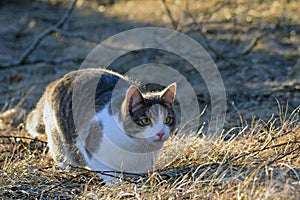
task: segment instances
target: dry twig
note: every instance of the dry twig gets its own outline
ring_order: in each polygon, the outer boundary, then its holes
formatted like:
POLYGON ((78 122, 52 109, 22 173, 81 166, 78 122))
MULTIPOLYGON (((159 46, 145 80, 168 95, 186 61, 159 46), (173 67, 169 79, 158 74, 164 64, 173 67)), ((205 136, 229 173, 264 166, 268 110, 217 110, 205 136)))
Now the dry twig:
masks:
POLYGON ((171 11, 166 1, 167 0, 162 0, 163 5, 167 13, 172 25, 175 30, 176 30, 178 26, 178 22, 175 21, 177 20, 175 20, 171 11))
POLYGON ((16 66, 24 64, 28 64, 26 61, 28 57, 38 46, 45 37, 51 34, 56 31, 62 26, 63 26, 70 16, 76 4, 77 0, 73 0, 69 8, 62 18, 55 24, 44 31, 38 36, 24 52, 18 60, 7 63, 1 64, 1 67, 7 67, 16 66))

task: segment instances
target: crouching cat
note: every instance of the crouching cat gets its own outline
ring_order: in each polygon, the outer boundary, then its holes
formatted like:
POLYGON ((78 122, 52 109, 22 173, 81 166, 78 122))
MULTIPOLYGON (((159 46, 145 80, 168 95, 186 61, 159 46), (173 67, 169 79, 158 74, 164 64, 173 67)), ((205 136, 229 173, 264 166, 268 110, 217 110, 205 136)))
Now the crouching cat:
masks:
MULTIPOLYGON (((112 171, 136 173, 145 173, 152 170, 158 158, 158 154, 164 143, 170 136, 174 130, 176 122, 175 113, 173 108, 176 91, 176 84, 174 83, 161 90, 148 91, 146 86, 142 86, 124 76, 108 70, 102 69, 81 69, 67 74, 62 78, 50 84, 45 91, 35 108, 28 116, 26 122, 26 129, 31 135, 38 137, 43 134, 47 134, 48 145, 53 158, 60 166, 65 167, 69 164, 76 166, 83 167, 98 171, 112 171)), ((117 180, 103 174, 99 174, 105 182, 112 182, 117 180)))

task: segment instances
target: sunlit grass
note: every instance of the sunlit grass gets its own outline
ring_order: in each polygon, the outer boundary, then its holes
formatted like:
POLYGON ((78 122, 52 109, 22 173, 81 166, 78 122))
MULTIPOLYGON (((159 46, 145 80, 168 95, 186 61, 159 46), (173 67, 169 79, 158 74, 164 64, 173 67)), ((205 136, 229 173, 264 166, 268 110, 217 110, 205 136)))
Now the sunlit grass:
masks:
POLYGON ((9 198, 59 198, 104 198, 161 199, 176 198, 227 199, 298 199, 300 195, 299 187, 300 183, 300 143, 299 108, 292 113, 287 113, 283 108, 279 117, 272 117, 268 122, 262 122, 255 120, 249 125, 237 128, 238 131, 228 130, 227 133, 215 140, 211 140, 207 137, 197 135, 180 138, 176 136, 167 142, 159 160, 157 171, 143 176, 125 180, 114 185, 103 185, 100 178, 93 172, 82 169, 71 168, 67 170, 62 170, 56 166, 47 151, 46 144, 42 141, 28 139, 28 134, 11 126, 9 131, 1 130, 1 136, 16 136, 11 138, 1 137, 1 172, 0 190, 1 196, 9 198))

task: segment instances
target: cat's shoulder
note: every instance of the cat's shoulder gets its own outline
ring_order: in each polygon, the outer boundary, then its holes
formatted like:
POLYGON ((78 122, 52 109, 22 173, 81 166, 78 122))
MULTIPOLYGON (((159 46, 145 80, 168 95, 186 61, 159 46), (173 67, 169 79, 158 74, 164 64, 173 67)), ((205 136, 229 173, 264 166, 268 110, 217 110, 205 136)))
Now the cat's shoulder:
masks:
POLYGON ((98 85, 98 89, 105 91, 109 90, 115 86, 121 79, 122 84, 129 85, 133 84, 135 85, 139 85, 139 83, 133 80, 126 76, 120 74, 111 70, 100 68, 87 68, 83 69, 79 69, 68 73, 64 75, 64 76, 48 85, 46 89, 46 93, 72 93, 73 88, 76 88, 80 90, 88 87, 92 89, 91 85, 98 85))

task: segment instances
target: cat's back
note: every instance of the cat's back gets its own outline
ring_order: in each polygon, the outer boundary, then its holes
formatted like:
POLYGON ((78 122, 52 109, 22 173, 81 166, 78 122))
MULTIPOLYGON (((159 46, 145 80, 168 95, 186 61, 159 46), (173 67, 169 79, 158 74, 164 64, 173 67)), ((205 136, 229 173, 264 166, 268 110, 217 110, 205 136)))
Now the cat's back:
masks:
POLYGON ((86 69, 82 69, 70 72, 65 75, 61 78, 53 82, 47 86, 44 93, 37 104, 35 108, 28 116, 26 122, 27 130, 36 136, 46 131, 44 129, 43 119, 45 115, 45 109, 47 106, 50 113, 54 114, 59 127, 61 128, 64 133, 68 132, 72 135, 74 133, 73 110, 74 106, 80 107, 80 105, 73 105, 76 103, 85 105, 95 103, 95 108, 100 109, 109 102, 115 86, 119 81, 125 85, 131 82, 128 78, 109 70, 98 68, 90 68, 86 69))
POLYGON ((95 91, 92 91, 94 93, 95 97, 102 94, 113 90, 118 82, 127 83, 132 82, 128 78, 117 73, 109 70, 98 68, 91 68, 87 69, 82 69, 70 72, 48 86, 45 91, 44 95, 48 97, 50 101, 61 103, 71 101, 72 95, 76 95, 75 98, 78 96, 85 98, 87 94, 87 92, 91 94, 91 90, 95 89, 95 91))
POLYGON ((92 84, 96 84, 97 85, 97 89, 101 89, 104 91, 113 89, 118 81, 122 80, 120 81, 130 82, 127 77, 121 75, 115 72, 109 70, 98 68, 90 68, 86 69, 82 69, 70 72, 65 75, 61 78, 54 82, 48 86, 45 92, 56 92, 59 90, 64 90, 64 89, 71 92, 78 86, 82 86, 82 88, 88 86, 92 84), (51 91, 46 91, 49 90, 51 91))

